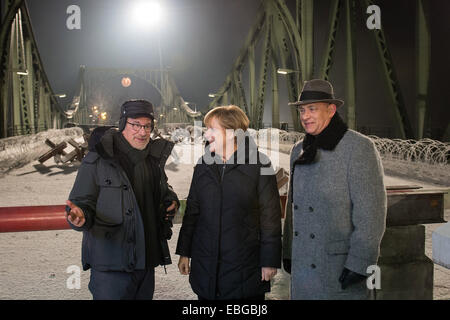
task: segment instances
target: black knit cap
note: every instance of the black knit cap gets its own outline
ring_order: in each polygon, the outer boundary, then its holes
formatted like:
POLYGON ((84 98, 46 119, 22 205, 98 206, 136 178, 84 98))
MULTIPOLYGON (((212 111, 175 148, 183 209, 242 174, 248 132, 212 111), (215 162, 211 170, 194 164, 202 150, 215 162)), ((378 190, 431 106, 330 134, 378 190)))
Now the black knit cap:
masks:
POLYGON ((130 100, 123 103, 121 107, 119 125, 119 131, 123 131, 125 127, 127 118, 131 118, 146 117, 150 118, 153 122, 154 118, 154 112, 152 103, 146 100, 140 99, 135 100, 130 100))

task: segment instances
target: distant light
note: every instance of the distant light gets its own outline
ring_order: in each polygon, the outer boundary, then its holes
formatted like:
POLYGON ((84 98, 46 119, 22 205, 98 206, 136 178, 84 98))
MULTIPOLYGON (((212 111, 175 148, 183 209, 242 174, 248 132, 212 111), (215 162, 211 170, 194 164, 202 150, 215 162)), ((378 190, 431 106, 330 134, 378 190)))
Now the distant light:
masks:
POLYGON ((292 73, 297 73, 300 71, 290 69, 278 68, 277 71, 278 74, 282 74, 284 75, 292 73))
POLYGON ((28 75, 28 70, 24 70, 26 71, 17 71, 16 73, 19 75, 28 75))
POLYGON ((65 98, 66 96, 66 94, 56 94, 53 96, 60 98, 65 98))
POLYGON ((121 83, 124 88, 125 86, 125 88, 130 86, 131 84, 131 79, 128 77, 124 77, 121 79, 121 83))
POLYGON ((217 95, 213 93, 209 93, 208 96, 208 97, 213 98, 217 96, 217 95))
POLYGON ((140 1, 134 5, 132 13, 133 20, 142 27, 146 27, 155 26, 162 21, 163 15, 164 13, 162 7, 158 2, 152 1, 140 1))
POLYGON ((177 111, 178 110, 175 106, 173 109, 173 110, 177 111))

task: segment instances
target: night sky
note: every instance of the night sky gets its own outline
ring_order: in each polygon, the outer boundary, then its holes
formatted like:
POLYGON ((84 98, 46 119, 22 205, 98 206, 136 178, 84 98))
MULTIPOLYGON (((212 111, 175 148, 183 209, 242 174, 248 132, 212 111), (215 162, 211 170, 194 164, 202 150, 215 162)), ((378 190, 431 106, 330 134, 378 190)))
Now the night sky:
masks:
POLYGON ((138 26, 132 18, 131 11, 132 4, 139 1, 109 0, 27 0, 35 36, 46 72, 55 93, 65 93, 70 97, 75 94, 79 66, 103 68, 152 68, 159 69, 159 60, 157 40, 160 35, 163 65, 170 68, 180 91, 185 100, 197 103, 199 108, 206 108, 210 100, 207 93, 216 91, 222 84, 240 50, 248 31, 253 24, 261 0, 166 0, 160 1, 165 11, 165 17, 159 28, 147 29, 138 26), (81 30, 67 30, 66 21, 69 16, 66 12, 67 6, 77 4, 81 9, 81 30))
MULTIPOLYGON (((159 68, 159 61, 157 41, 160 36, 163 65, 169 67, 183 98, 187 101, 194 102, 200 110, 206 110, 210 100, 208 93, 217 91, 223 83, 242 47, 245 39, 255 19, 261 0, 160 0, 166 15, 159 27, 140 28, 131 16, 131 9, 136 0, 27 0, 35 36, 45 69, 55 93, 66 93, 68 97, 61 104, 65 106, 76 92, 79 65, 100 68, 159 68), (67 7, 74 4, 81 8, 81 30, 67 30, 67 7)), ((356 34, 357 48, 357 124, 369 127, 385 128, 395 135, 395 122, 382 75, 379 59, 371 31, 365 27, 365 17, 359 12, 356 34)), ((395 65, 412 125, 416 127, 415 100, 415 0, 378 0, 382 13, 382 23, 395 65)), ((450 114, 447 100, 442 93, 448 91, 448 83, 450 47, 450 24, 448 20, 450 9, 450 0, 435 0, 431 2, 430 25, 432 36, 430 106, 433 131, 437 137, 442 135, 449 122, 450 114)), ((314 21, 315 73, 319 68, 328 28, 329 0, 316 0, 314 21)), ((337 36, 335 62, 330 76, 337 96, 345 100, 345 35, 342 27, 337 36)), ((280 120, 291 122, 286 92, 280 92, 280 120)), ((266 99, 265 123, 270 122, 270 97, 268 92, 266 99)), ((289 6, 296 3, 292 0, 285 0, 289 6)), ((153 101, 159 104, 159 97, 153 101)), ((345 104, 342 110, 345 115, 345 104)))

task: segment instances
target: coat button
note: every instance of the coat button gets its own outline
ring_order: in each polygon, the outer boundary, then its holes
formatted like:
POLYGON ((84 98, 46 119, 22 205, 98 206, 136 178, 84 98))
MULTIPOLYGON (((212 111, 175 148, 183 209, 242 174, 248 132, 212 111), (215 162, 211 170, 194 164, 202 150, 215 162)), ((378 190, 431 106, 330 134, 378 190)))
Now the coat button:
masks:
POLYGON ((294 209, 297 210, 298 208, 298 206, 296 205, 294 205, 294 209))
POLYGON ((110 179, 105 179, 105 183, 108 185, 112 185, 110 184, 112 183, 110 179))
POLYGON ((316 265, 315 264, 311 264, 311 268, 314 269, 316 268, 316 265))
POLYGON ((314 211, 313 207, 310 207, 308 208, 310 212, 313 212, 314 211))
POLYGON ((126 212, 126 215, 130 216, 131 214, 132 216, 132 209, 128 209, 126 212))
POLYGON ((315 238, 315 235, 314 234, 310 234, 310 238, 313 239, 315 238))
POLYGON ((123 190, 128 190, 128 186, 127 185, 123 185, 123 190))
POLYGON ((294 234, 296 236, 298 236, 298 232, 296 230, 294 234))

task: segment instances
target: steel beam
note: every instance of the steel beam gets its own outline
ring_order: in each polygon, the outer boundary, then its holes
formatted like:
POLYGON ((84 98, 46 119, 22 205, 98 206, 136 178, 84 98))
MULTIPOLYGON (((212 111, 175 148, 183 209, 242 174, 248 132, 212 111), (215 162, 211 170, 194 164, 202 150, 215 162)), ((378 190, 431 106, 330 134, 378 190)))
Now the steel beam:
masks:
MULTIPOLYGON (((397 121, 399 134, 400 138, 405 139, 414 137, 414 135, 406 108, 406 107, 397 77, 390 52, 388 48, 383 29, 374 29, 373 32, 381 61, 383 71, 390 99, 391 99, 394 110, 394 114, 397 121)), ((374 4, 372 0, 364 0, 363 5, 364 3, 363 9, 374 4)))
POLYGON ((336 36, 338 28, 340 15, 340 6, 341 0, 332 0, 329 23, 329 28, 327 44, 325 51, 323 56, 322 65, 319 72, 319 78, 326 80, 329 80, 330 73, 333 62, 334 52, 335 50, 336 36))
POLYGON ((259 75, 259 80, 255 112, 254 127, 256 129, 262 129, 262 122, 265 104, 265 95, 267 84, 268 70, 268 66, 271 55, 271 38, 272 20, 271 22, 272 14, 266 14, 266 19, 264 40, 262 54, 262 58, 260 66, 259 75))
POLYGON ((349 128, 356 130, 356 47, 354 31, 354 24, 355 4, 355 0, 345 0, 346 23, 345 27, 346 41, 346 101, 347 118, 346 120, 349 128))
POLYGON ((307 80, 311 80, 313 75, 314 59, 314 46, 314 28, 313 30, 314 22, 314 11, 313 0, 301 0, 301 40, 302 54, 300 57, 302 76, 302 83, 307 80))
POLYGON ((420 0, 416 0, 416 71, 417 69, 416 78, 417 95, 416 98, 417 128, 416 137, 418 140, 424 138, 425 130, 427 126, 427 105, 429 81, 430 66, 431 46, 430 26, 427 20, 426 10, 425 6, 428 5, 428 1, 420 0))

